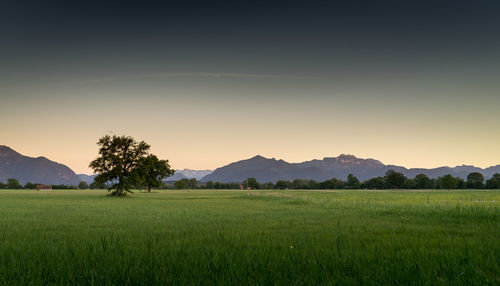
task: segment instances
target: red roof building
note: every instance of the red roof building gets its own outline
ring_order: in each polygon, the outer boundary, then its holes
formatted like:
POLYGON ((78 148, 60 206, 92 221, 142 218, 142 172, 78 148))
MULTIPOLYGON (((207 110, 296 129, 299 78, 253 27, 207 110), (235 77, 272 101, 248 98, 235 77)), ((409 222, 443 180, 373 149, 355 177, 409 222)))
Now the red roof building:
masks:
POLYGON ((37 190, 52 190, 52 186, 50 185, 36 185, 37 190))

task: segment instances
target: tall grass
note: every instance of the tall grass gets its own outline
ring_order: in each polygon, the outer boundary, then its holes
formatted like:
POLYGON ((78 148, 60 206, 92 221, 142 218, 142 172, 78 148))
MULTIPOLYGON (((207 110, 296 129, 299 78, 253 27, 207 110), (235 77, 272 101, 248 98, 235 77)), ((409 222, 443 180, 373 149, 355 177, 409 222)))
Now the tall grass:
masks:
POLYGON ((23 285, 123 285, 130 284, 153 285, 221 285, 225 284, 292 285, 499 285, 500 278, 500 191, 334 191, 163 191, 153 194, 136 193, 129 198, 120 199, 106 197, 104 191, 61 191, 41 192, 21 190, 0 190, 0 284, 23 285))

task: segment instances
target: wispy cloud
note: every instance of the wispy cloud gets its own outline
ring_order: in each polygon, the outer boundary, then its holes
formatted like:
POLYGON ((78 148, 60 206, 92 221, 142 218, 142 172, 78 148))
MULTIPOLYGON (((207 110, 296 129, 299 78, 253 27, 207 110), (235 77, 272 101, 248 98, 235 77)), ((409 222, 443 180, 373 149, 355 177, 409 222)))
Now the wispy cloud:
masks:
POLYGON ((311 77, 301 76, 276 75, 268 74, 257 74, 235 73, 227 73, 199 72, 197 73, 165 73, 147 74, 136 77, 137 78, 158 78, 181 77, 197 77, 220 78, 230 78, 243 79, 247 78, 268 79, 311 79, 311 77))

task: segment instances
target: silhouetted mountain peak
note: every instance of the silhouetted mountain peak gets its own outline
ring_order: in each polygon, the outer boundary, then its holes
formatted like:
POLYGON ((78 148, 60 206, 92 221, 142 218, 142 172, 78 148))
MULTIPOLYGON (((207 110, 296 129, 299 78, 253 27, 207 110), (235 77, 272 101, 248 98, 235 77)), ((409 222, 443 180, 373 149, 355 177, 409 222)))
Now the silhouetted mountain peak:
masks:
POLYGON ((20 154, 14 150, 9 147, 4 145, 0 145, 0 156, 5 156, 9 155, 14 156, 20 156, 20 154))
POLYGON ((259 155, 255 155, 255 156, 248 159, 249 160, 276 160, 273 158, 271 159, 263 157, 264 156, 259 155))
POLYGON ((213 172, 212 171, 212 170, 205 169, 207 170, 196 170, 184 168, 183 170, 176 170, 174 176, 167 178, 168 182, 169 181, 177 180, 185 178, 191 179, 192 178, 199 180, 205 176, 213 172))
POLYGON ((458 166, 454 168, 447 167, 443 167, 431 169, 408 169, 402 166, 390 165, 386 165, 379 161, 374 159, 364 159, 348 154, 342 154, 337 157, 326 157, 321 160, 316 159, 299 163, 289 163, 283 160, 269 159, 258 155, 249 159, 238 161, 217 169, 212 173, 204 177, 201 181, 241 182, 247 178, 251 177, 255 177, 258 181, 263 182, 282 180, 305 179, 311 179, 319 181, 336 178, 345 180, 349 174, 353 174, 362 180, 384 175, 389 169, 404 173, 407 177, 413 177, 418 174, 425 174, 433 178, 447 174, 450 174, 464 178, 471 172, 482 172, 486 177, 490 177, 494 172, 500 172, 500 167, 493 166, 485 169, 478 168, 473 166, 458 166))
POLYGON ((332 171, 335 169, 346 169, 354 167, 352 166, 357 166, 365 168, 375 168, 380 167, 385 165, 378 160, 370 159, 365 159, 359 158, 353 155, 347 154, 342 154, 337 157, 324 157, 323 160, 313 160, 302 163, 309 165, 314 165, 319 167, 329 169, 327 170, 332 171))
POLYGON ((0 181, 4 181, 9 178, 17 178, 21 184, 25 184, 26 182, 50 184, 72 184, 74 185, 78 184, 79 180, 78 176, 68 167, 62 164, 52 161, 45 157, 41 156, 36 158, 25 156, 4 145, 0 145, 0 181))
POLYGON ((350 154, 342 154, 338 156, 337 159, 348 160, 355 160, 359 159, 355 156, 350 154))

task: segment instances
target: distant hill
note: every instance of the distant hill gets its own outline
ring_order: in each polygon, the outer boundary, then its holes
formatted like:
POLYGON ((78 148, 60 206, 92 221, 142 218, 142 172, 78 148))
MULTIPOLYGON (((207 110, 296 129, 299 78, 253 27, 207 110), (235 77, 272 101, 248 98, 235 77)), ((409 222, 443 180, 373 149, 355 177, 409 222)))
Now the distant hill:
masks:
POLYGON ((184 169, 180 170, 175 170, 175 172, 173 176, 168 177, 165 181, 177 181, 183 179, 189 179, 194 178, 197 180, 199 180, 213 172, 212 170, 197 170, 187 169, 184 169))
POLYGON ((44 157, 39 157, 35 158, 22 155, 7 146, 0 145, 0 181, 4 182, 9 178, 15 178, 22 184, 29 182, 35 183, 54 184, 77 185, 81 179, 68 167, 62 164, 50 160, 44 157))
MULTIPOLYGON (((211 170, 200 170, 185 169, 181 170, 176 170, 173 176, 168 177, 163 181, 171 181, 169 182, 177 181, 183 179, 189 179, 194 178, 198 180, 211 173, 213 171, 211 170)), ((96 175, 77 174, 81 181, 84 181, 90 184, 92 183, 96 175)))
POLYGON ((379 176, 383 176, 387 171, 391 169, 404 174, 408 177, 413 177, 419 174, 425 174, 432 178, 436 178, 448 174, 459 177, 464 178, 471 172, 480 172, 487 178, 491 177, 494 173, 500 173, 500 165, 494 166, 484 169, 472 166, 442 167, 430 169, 417 168, 409 169, 401 166, 391 165, 386 165, 377 160, 358 158, 352 155, 347 155, 343 154, 337 157, 327 157, 320 160, 314 160, 297 163, 291 163, 281 160, 266 158, 258 155, 252 158, 232 163, 217 169, 200 180, 204 182, 210 181, 229 182, 240 182, 250 177, 254 177, 260 182, 275 182, 279 180, 312 179, 319 181, 335 178, 345 180, 350 173, 355 174, 360 180, 364 180, 379 176))
POLYGON ((80 181, 83 181, 90 185, 90 184, 94 182, 93 181, 96 176, 96 175, 77 174, 77 177, 78 175, 80 181))
POLYGON ((213 172, 213 170, 198 170, 186 169, 187 168, 180 170, 176 170, 176 174, 181 174, 187 178, 189 179, 194 178, 198 180, 199 180, 213 172))

